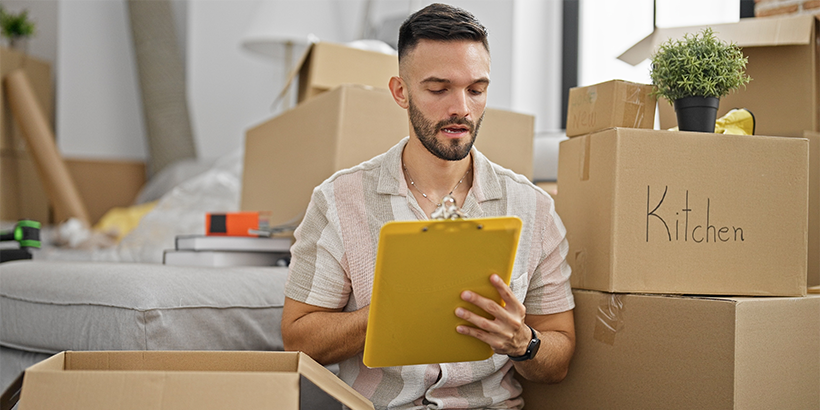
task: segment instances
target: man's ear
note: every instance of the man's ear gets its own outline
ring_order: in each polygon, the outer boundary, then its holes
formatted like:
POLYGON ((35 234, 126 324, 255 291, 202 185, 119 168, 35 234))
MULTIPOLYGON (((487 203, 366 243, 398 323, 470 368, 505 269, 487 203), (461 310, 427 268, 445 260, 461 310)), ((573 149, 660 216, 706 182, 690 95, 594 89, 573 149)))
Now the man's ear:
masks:
POLYGON ((390 79, 389 83, 389 87, 392 95, 395 101, 398 105, 404 109, 407 109, 409 105, 408 102, 408 91, 407 86, 403 79, 399 77, 395 76, 390 79))

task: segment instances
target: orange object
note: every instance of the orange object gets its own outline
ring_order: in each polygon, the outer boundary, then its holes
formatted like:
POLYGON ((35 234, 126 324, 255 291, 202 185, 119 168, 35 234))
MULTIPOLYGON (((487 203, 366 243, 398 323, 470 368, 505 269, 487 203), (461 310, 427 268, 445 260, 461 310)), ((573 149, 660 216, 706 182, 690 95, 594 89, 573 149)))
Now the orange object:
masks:
POLYGON ((255 231, 267 230, 269 226, 270 212, 250 211, 246 212, 216 213, 206 213, 206 218, 205 225, 206 235, 213 236, 261 236, 257 233, 251 233, 255 231))

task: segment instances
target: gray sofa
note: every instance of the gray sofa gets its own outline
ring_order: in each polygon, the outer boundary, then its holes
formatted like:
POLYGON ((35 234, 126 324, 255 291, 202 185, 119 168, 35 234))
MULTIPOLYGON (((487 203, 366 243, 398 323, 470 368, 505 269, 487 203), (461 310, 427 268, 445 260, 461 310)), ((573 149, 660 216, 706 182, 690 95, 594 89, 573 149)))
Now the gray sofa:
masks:
MULTIPOLYGON (((0 264, 0 389, 4 390, 27 367, 62 350, 283 350, 280 325, 287 268, 261 267, 202 268, 140 263, 74 262, 35 261, 8 262, 0 264)), ((303 391, 303 409, 341 408, 330 396, 313 391, 303 391)))

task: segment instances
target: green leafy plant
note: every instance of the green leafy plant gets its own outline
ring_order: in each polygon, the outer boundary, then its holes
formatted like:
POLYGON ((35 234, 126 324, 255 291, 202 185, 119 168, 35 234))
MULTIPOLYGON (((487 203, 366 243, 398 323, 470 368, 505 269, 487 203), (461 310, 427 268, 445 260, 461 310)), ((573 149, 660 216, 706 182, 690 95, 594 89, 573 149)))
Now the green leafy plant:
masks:
POLYGON ((706 28, 698 35, 685 34, 682 40, 671 39, 662 44, 651 59, 651 76, 655 90, 654 94, 665 98, 671 103, 678 99, 691 96, 714 97, 720 98, 735 89, 748 83, 751 79, 744 71, 748 61, 737 44, 724 42, 715 37, 711 28, 706 28))
POLYGON ((13 43, 20 39, 22 39, 33 35, 35 27, 33 22, 28 19, 28 11, 24 10, 18 14, 7 13, 4 8, 0 7, 0 31, 4 37, 6 37, 13 43))

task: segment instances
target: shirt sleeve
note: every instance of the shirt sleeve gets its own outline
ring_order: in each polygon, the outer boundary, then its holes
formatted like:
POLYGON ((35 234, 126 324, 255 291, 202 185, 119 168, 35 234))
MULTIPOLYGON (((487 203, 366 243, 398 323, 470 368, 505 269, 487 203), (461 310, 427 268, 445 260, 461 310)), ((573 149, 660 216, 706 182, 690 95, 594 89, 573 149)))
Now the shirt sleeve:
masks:
POLYGON ((541 219, 544 223, 542 230, 539 262, 531 278, 525 303, 528 314, 540 315, 558 313, 574 309, 574 300, 571 289, 570 280, 571 269, 566 260, 569 248, 566 236, 566 230, 560 218, 555 211, 554 203, 550 197, 545 194, 543 198, 539 198, 537 206, 539 215, 546 215, 541 219))
POLYGON ((331 204, 329 204, 327 193, 333 191, 326 186, 320 186, 315 189, 303 220, 294 233, 295 242, 291 249, 291 260, 288 279, 285 289, 285 296, 300 302, 331 309, 340 309, 346 305, 351 293, 351 283, 343 265, 345 255, 338 222, 334 220, 331 204))

